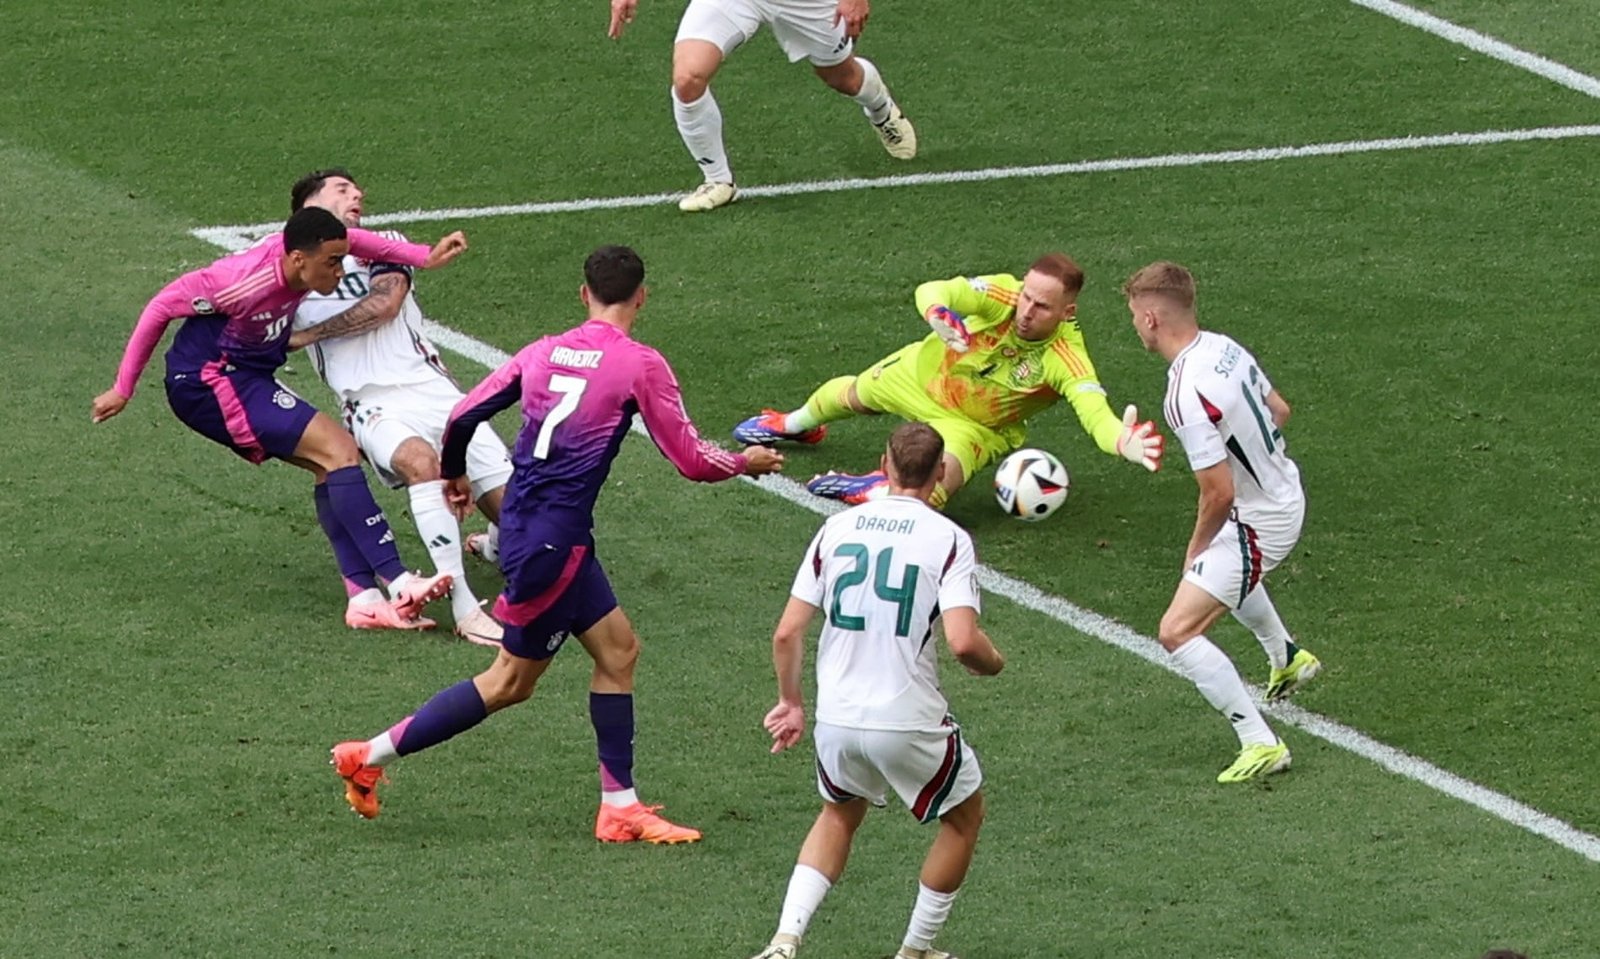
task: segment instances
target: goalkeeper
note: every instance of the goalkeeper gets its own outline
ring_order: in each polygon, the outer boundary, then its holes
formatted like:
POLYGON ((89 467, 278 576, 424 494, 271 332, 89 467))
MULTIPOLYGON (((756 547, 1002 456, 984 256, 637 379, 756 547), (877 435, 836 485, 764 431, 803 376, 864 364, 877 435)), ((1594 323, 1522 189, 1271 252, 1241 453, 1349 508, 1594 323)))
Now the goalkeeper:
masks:
MULTIPOLYGON (((1160 468, 1164 440, 1150 421, 1141 422, 1133 405, 1119 418, 1112 410, 1090 360, 1075 314, 1085 275, 1073 260, 1061 253, 1047 253, 1034 262, 1020 281, 1009 273, 922 283, 915 292, 915 303, 934 333, 891 354, 858 375, 837 377, 821 385, 800 408, 787 414, 769 409, 738 424, 732 433, 739 443, 769 445, 784 441, 814 444, 823 440, 827 423, 860 414, 889 413, 931 425, 944 439, 944 475, 929 501, 939 509, 972 475, 1026 441, 1025 420, 1065 398, 1072 406, 1084 428, 1103 452, 1123 457, 1152 471, 1160 468)), ((861 474, 830 472, 815 477, 805 484, 811 493, 857 505, 888 490, 882 471, 861 474)))

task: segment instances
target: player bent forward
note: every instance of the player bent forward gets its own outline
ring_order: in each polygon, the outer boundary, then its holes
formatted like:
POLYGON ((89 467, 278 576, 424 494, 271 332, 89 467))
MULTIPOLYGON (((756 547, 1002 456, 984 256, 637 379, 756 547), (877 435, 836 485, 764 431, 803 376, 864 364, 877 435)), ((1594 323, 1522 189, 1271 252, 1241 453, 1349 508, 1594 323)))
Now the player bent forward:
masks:
POLYGON ((514 468, 502 509, 501 563, 507 584, 494 609, 505 630, 501 651, 488 670, 439 692, 414 713, 368 741, 346 741, 332 748, 332 764, 345 782, 345 797, 357 813, 370 819, 380 812, 376 789, 385 765, 469 730, 495 712, 526 700, 566 640, 575 636, 594 661, 588 708, 596 736, 602 796, 594 833, 603 842, 689 843, 701 838, 699 831, 669 822, 638 799, 633 784, 634 669, 641 647, 596 555, 593 507, 636 411, 661 452, 690 480, 709 482, 779 471, 783 457, 760 446, 735 454, 701 439, 685 413, 677 380, 662 355, 630 336, 646 297, 643 262, 631 248, 612 246, 598 248, 586 261, 580 296, 589 313, 584 324, 531 343, 471 391, 453 411, 443 442, 442 469, 452 506, 469 507, 472 493, 465 473, 468 445, 477 427, 495 413, 520 402, 525 422, 515 445, 514 468))
MULTIPOLYGON (((802 407, 786 414, 770 409, 737 425, 732 433, 740 443, 821 442, 827 423, 859 414, 889 413, 931 425, 945 441, 943 478, 930 497, 936 509, 983 468, 1026 442, 1026 420, 1064 398, 1073 407, 1083 427, 1103 452, 1121 456, 1154 472, 1160 465, 1164 441, 1151 422, 1138 422, 1136 407, 1128 406, 1120 418, 1113 413, 1098 379, 1075 315, 1085 275, 1074 261, 1062 253, 1048 253, 1036 260, 1020 281, 1008 273, 924 283, 914 292, 917 308, 934 332, 875 363, 860 375, 836 377, 816 389, 802 407)), ((860 475, 829 472, 805 484, 812 493, 856 504, 882 492, 886 481, 881 470, 860 475)))
POLYGON ((1241 782, 1288 768, 1291 758, 1288 748, 1272 732, 1251 699, 1232 661, 1203 634, 1228 610, 1257 636, 1272 665, 1265 697, 1270 701, 1286 698, 1321 670, 1319 659, 1294 644, 1261 582, 1262 577, 1286 558, 1298 542, 1306 504, 1296 464, 1288 458, 1282 430, 1291 407, 1274 388, 1254 356, 1228 336, 1199 328, 1195 311, 1195 283, 1189 271, 1175 263, 1156 262, 1136 272, 1124 286, 1132 322, 1145 348, 1170 362, 1164 415, 1187 455, 1200 489, 1196 523, 1184 557, 1185 573, 1160 624, 1158 638, 1176 666, 1232 724, 1242 746, 1238 759, 1218 776, 1218 782, 1241 782))
POLYGON ((940 435, 924 424, 909 423, 894 430, 881 464, 888 478, 888 495, 829 518, 808 547, 772 642, 780 701, 764 718, 776 753, 798 743, 805 729, 801 682, 805 631, 814 614, 831 602, 819 642, 817 673, 816 773, 824 806, 803 844, 784 900, 777 933, 756 959, 793 959, 813 913, 845 867, 853 837, 871 804, 881 806, 892 789, 922 823, 940 822, 938 833, 923 864, 914 910, 898 956, 902 959, 948 959, 949 954, 932 948, 970 865, 984 814, 980 765, 951 718, 938 682, 935 645, 928 642, 934 617, 941 617, 946 641, 959 662, 975 675, 999 674, 1005 662, 978 623, 979 601, 972 541, 965 531, 927 505, 943 469, 940 435))
MULTIPOLYGON (((480 645, 498 645, 504 631, 482 608, 466 579, 461 525, 446 501, 438 453, 449 413, 464 396, 421 328, 423 317, 414 295, 412 270, 405 265, 345 256, 343 277, 331 293, 313 292, 300 302, 294 317, 290 348, 307 348, 317 372, 341 401, 346 424, 360 449, 387 485, 406 489, 415 527, 439 571, 451 575, 450 597, 456 636, 480 645)), ((361 225, 365 193, 347 170, 335 168, 309 173, 291 185, 291 211, 313 206, 326 209, 352 229, 361 225)), ((476 431, 468 448, 467 468, 476 503, 494 525, 512 468, 505 444, 486 424, 476 431)), ((370 607, 374 591, 352 589, 346 616, 356 620, 370 607)), ((497 527, 491 526, 486 553, 491 556, 497 527)), ((405 240, 400 233, 381 233, 393 239, 405 240)))

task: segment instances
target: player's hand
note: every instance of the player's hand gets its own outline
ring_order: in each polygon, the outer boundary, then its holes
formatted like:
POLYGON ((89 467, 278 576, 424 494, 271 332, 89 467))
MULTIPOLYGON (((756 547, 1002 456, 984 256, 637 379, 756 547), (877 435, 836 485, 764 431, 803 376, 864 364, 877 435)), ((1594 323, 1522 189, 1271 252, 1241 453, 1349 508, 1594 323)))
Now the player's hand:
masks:
POLYGON ((290 352, 302 349, 317 341, 318 337, 309 329, 292 331, 286 347, 290 352))
POLYGON ((1125 408, 1122 420, 1123 428, 1116 442, 1116 452, 1126 459, 1153 472, 1159 470, 1164 450, 1164 439, 1151 421, 1138 422, 1137 406, 1130 405, 1125 408))
POLYGON ((765 446, 755 445, 744 448, 743 453, 747 460, 745 475, 758 476, 780 472, 784 463, 784 455, 775 450, 765 446))
POLYGON ((465 474, 446 481, 444 492, 447 503, 458 521, 466 518, 473 511, 473 500, 470 480, 465 474))
POLYGON ((94 399, 92 407, 92 423, 100 423, 120 413, 126 406, 129 400, 113 388, 99 395, 94 399))
POLYGON ((434 269, 446 265, 458 256, 468 248, 467 239, 462 231, 454 231, 439 240, 432 249, 427 259, 423 265, 423 269, 434 269))
POLYGON ((858 39, 865 28, 870 14, 870 0, 839 0, 833 22, 836 26, 843 22, 847 37, 852 40, 858 39))
POLYGON ((626 26, 632 23, 637 10, 637 0, 611 0, 611 13, 610 24, 608 28, 608 37, 613 40, 620 39, 626 26))
POLYGON ((965 353, 970 349, 971 336, 961 315, 942 305, 937 304, 930 307, 925 314, 925 319, 950 350, 957 353, 965 353))
POLYGON ((766 714, 763 724, 774 740, 770 752, 776 754, 799 743, 803 735, 805 726, 805 712, 802 705, 795 703, 786 703, 781 701, 766 714))

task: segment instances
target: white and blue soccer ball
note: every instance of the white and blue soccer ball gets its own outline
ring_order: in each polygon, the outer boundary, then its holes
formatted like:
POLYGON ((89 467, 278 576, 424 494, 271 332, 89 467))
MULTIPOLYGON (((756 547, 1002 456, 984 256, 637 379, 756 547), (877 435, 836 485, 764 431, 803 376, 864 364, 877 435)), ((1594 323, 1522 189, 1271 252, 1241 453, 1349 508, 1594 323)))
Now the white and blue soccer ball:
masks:
POLYGON ((1002 509, 1008 514, 1025 521, 1042 520, 1058 509, 1067 498, 1070 482, 1067 468, 1051 453, 1039 449, 1025 448, 1013 452, 1000 463, 994 477, 996 499, 1002 509))

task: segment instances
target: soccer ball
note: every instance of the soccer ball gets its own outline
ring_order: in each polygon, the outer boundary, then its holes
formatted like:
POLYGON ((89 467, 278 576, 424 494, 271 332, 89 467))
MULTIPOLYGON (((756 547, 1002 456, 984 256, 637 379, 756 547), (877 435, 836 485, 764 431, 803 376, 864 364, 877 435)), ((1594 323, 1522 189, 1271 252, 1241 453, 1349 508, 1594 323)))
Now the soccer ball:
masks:
POLYGON ((1025 521, 1040 521, 1060 507, 1067 497, 1070 480, 1065 466, 1051 453, 1038 449, 1026 448, 1014 452, 1005 458, 997 468, 994 479, 996 499, 1004 512, 1025 521))

